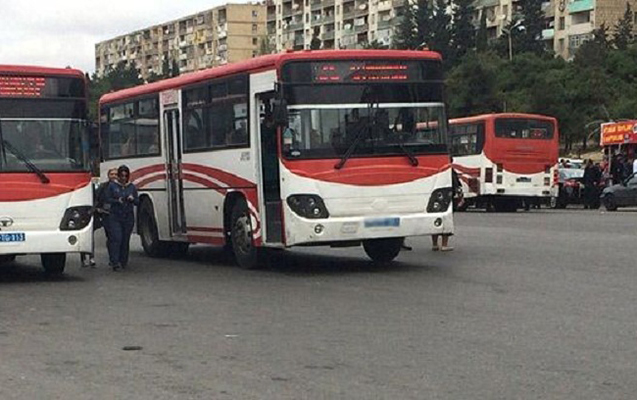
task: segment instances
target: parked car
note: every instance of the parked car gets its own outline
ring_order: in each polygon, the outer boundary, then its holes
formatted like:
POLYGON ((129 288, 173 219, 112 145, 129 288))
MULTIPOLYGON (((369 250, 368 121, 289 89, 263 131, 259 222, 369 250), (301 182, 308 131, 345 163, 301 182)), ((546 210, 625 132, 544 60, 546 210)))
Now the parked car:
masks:
POLYGON ((601 200, 605 207, 609 211, 615 211, 620 207, 637 206, 637 174, 633 174, 620 184, 613 185, 604 189, 601 196, 601 200))
POLYGON ((583 183, 584 169, 574 168, 559 168, 559 183, 558 196, 551 199, 551 208, 565 208, 570 204, 583 204, 583 194, 584 196, 583 183))

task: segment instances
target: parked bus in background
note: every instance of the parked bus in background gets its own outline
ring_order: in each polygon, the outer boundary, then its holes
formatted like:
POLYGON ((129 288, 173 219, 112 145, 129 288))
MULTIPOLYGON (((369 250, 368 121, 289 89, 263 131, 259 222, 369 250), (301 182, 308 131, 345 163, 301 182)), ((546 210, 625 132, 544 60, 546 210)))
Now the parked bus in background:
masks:
POLYGON ((343 246, 362 246, 374 261, 387 262, 398 256, 404 237, 452 232, 451 177, 447 143, 447 123, 443 98, 443 81, 440 54, 428 51, 351 51, 308 51, 265 56, 109 94, 100 100, 102 173, 121 164, 129 165, 141 199, 136 226, 145 251, 150 257, 185 252, 191 243, 226 245, 232 249, 239 265, 246 268, 258 267, 258 256, 269 248, 318 245, 343 246))
POLYGON ((497 211, 514 211, 523 206, 527 208, 533 204, 548 203, 557 196, 557 168, 559 144, 557 119, 547 116, 516 113, 505 113, 501 114, 488 114, 450 120, 450 151, 454 158, 454 168, 461 178, 465 201, 464 207, 474 205, 497 211))
POLYGON ((0 261, 10 261, 19 255, 40 254, 43 267, 47 273, 63 273, 67 253, 92 253, 92 222, 91 214, 93 198, 89 159, 86 82, 83 73, 79 70, 13 66, 0 66, 0 261))

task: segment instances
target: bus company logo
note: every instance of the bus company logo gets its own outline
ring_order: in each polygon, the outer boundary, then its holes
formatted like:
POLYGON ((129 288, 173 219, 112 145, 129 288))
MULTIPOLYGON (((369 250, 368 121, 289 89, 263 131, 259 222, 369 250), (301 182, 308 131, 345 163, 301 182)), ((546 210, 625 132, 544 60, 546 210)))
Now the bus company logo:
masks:
POLYGON ((4 217, 0 217, 0 228, 5 228, 10 227, 13 225, 14 221, 13 219, 7 216, 2 216, 4 217))

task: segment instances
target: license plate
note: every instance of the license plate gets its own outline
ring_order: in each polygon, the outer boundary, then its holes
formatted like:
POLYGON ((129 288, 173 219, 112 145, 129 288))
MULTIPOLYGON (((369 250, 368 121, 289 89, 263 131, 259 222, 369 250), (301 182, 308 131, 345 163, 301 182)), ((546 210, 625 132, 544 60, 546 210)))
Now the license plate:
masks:
POLYGON ((527 177, 520 177, 515 180, 519 183, 531 183, 531 178, 527 177))
POLYGON ((371 219, 365 220, 364 224, 366 228, 385 227, 399 227, 400 225, 400 218, 379 218, 377 219, 371 219))
POLYGON ((17 242, 24 242, 26 239, 25 233, 0 233, 0 243, 17 242))

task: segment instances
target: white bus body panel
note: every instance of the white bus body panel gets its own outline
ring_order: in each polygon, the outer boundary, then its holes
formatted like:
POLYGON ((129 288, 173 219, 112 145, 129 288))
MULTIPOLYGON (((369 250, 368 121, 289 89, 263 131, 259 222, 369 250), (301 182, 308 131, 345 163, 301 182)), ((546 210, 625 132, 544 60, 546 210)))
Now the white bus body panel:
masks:
POLYGON ((14 222, 12 226, 1 228, 0 233, 24 233, 26 241, 22 242, 0 242, 0 254, 30 254, 53 253, 92 253, 93 229, 92 221, 84 229, 77 231, 61 231, 59 227, 65 212, 67 208, 77 206, 91 206, 93 199, 93 190, 92 183, 88 182, 86 186, 67 193, 47 198, 23 201, 9 202, 0 202, 0 216, 10 216, 14 222), (74 244, 70 244, 69 239, 73 235, 78 241, 74 244))
POLYGON ((417 236, 447 233, 453 233, 454 229, 451 204, 446 212, 438 213, 427 213, 426 209, 432 193, 437 188, 451 187, 451 174, 449 170, 432 176, 401 184, 370 186, 360 186, 320 181, 302 177, 293 173, 281 164, 282 190, 284 206, 286 245, 306 244, 397 237, 417 236), (329 213, 329 219, 310 219, 301 217, 292 211, 285 200, 292 194, 316 194, 321 196, 329 213), (400 226, 366 227, 364 222, 381 218, 400 218, 400 226), (316 225, 323 225, 321 234, 315 231, 316 225), (434 224, 438 218, 442 222, 438 227, 434 224))

